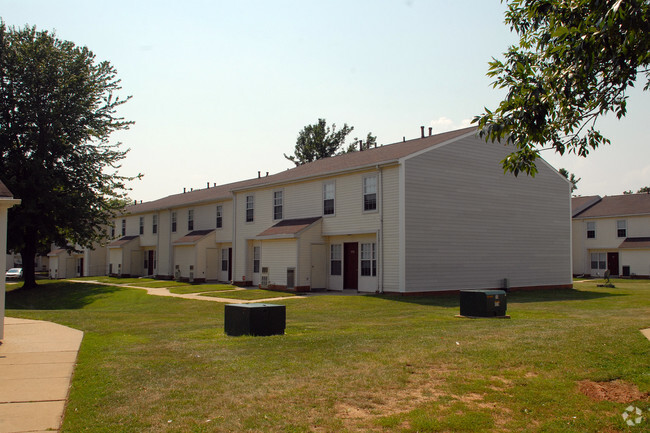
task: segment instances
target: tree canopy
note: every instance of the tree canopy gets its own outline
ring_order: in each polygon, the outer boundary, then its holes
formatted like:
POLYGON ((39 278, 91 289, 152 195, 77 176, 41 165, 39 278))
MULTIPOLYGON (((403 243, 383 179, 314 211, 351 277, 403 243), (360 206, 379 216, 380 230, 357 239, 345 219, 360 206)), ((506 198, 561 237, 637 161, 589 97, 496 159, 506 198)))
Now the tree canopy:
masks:
POLYGON ((365 142, 355 137, 353 142, 345 149, 345 142, 347 137, 355 128, 344 123, 344 127, 337 131, 336 124, 328 127, 325 119, 319 119, 316 124, 306 126, 299 132, 294 151, 294 155, 289 156, 284 153, 285 158, 291 161, 297 166, 320 159, 330 157, 338 154, 367 149, 376 144, 376 137, 369 133, 366 138, 365 142))
POLYGON ((571 183, 571 193, 572 193, 577 189, 578 189, 577 183, 582 179, 580 178, 576 178, 575 174, 571 173, 566 169, 565 168, 561 168, 557 171, 571 183))
POLYGON ((479 134, 487 140, 498 140, 514 145, 515 150, 502 161, 504 169, 517 175, 522 172, 534 176, 537 171, 535 161, 541 149, 552 149, 562 155, 566 152, 586 157, 590 151, 611 142, 596 129, 597 120, 608 113, 614 113, 619 119, 626 115, 626 91, 639 79, 646 80, 644 90, 650 87, 650 2, 645 0, 508 0, 505 21, 519 36, 519 43, 508 48, 504 60, 492 59, 487 76, 495 78, 494 87, 508 90, 498 107, 474 118, 479 127, 479 134))
POLYGON ((106 228, 117 211, 121 210, 126 193, 125 182, 132 179, 118 174, 119 165, 129 150, 120 150, 120 144, 108 143, 111 132, 127 129, 132 123, 116 115, 117 108, 129 99, 116 96, 121 87, 115 68, 106 61, 98 62, 89 48, 76 46, 73 42, 59 40, 55 34, 29 27, 22 29, 8 28, 0 21, 0 174, 4 183, 22 203, 9 210, 8 249, 21 253, 26 287, 35 286, 34 261, 36 253, 47 251, 52 243, 70 250, 80 247, 90 247, 106 238, 106 228))
MULTIPOLYGON (((650 194, 650 186, 643 186, 645 187, 642 187, 635 193, 639 194, 641 193, 650 194)), ((627 195, 629 194, 633 194, 632 190, 626 190, 628 191, 624 191, 623 194, 627 195)))

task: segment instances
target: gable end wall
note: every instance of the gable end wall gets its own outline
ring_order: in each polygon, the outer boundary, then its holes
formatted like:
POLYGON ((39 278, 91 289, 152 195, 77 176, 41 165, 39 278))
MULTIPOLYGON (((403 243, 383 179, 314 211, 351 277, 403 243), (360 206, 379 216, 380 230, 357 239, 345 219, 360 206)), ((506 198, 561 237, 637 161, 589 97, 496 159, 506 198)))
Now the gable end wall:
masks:
POLYGON ((500 163, 509 149, 497 143, 487 143, 472 136, 405 160, 405 252, 406 292, 412 292, 491 288, 500 288, 504 278, 508 278, 510 287, 527 287, 571 284, 571 263, 570 188, 568 183, 543 161, 538 162, 539 173, 533 178, 523 175, 517 177, 504 173, 500 163))

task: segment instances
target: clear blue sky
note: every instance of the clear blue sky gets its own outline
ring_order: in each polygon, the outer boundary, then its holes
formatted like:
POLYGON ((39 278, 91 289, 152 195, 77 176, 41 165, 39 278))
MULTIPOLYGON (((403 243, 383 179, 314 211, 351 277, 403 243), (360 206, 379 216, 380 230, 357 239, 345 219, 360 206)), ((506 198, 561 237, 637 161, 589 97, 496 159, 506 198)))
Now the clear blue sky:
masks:
MULTIPOLYGON (((464 126, 485 107, 495 108, 502 93, 491 88, 486 72, 489 59, 500 56, 515 39, 503 22, 504 5, 498 0, 441 1, 437 0, 229 1, 148 1, 1 0, 0 15, 8 26, 36 25, 40 30, 55 30, 59 38, 89 47, 100 60, 108 60, 116 67, 123 84, 123 95, 134 95, 119 113, 136 124, 129 130, 113 136, 131 150, 120 173, 130 175, 142 172, 145 178, 131 184, 133 199, 148 201, 191 188, 204 188, 207 182, 220 184, 258 176, 257 171, 274 173, 294 166, 282 156, 292 153, 299 130, 320 118, 339 125, 346 123, 355 127, 351 138, 373 132, 381 145, 419 136, 421 124, 439 132, 464 126)), ((611 195, 650 184, 650 155, 647 132, 643 129, 650 118, 650 105, 640 86, 630 97, 628 117, 622 121, 607 118, 600 127, 613 142, 609 148, 596 150, 588 159, 543 154, 555 168, 564 167, 582 178, 577 193, 611 195)))

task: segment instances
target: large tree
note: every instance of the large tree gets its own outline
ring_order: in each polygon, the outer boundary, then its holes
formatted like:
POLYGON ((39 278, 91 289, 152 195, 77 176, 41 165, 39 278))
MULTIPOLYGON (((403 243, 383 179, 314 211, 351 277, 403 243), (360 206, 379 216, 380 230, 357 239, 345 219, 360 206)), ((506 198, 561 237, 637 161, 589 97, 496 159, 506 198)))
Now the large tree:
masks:
POLYGON ((24 287, 35 287, 34 261, 36 253, 48 250, 51 243, 73 250, 80 247, 91 247, 105 238, 105 229, 116 212, 120 210, 126 193, 125 182, 133 178, 119 175, 120 162, 129 150, 120 150, 120 143, 110 144, 109 137, 113 131, 127 129, 131 123, 116 115, 116 109, 129 99, 116 96, 121 87, 114 67, 106 61, 97 62, 92 52, 71 42, 59 40, 55 34, 29 27, 21 29, 8 28, 0 21, 0 175, 15 197, 22 199, 21 205, 9 210, 8 249, 21 253, 24 272, 24 287))
POLYGON ((298 135, 294 151, 294 155, 288 156, 284 154, 285 158, 291 161, 297 166, 320 159, 336 155, 344 144, 347 137, 355 128, 344 124, 343 128, 337 131, 335 123, 328 127, 325 119, 319 119, 316 124, 305 126, 298 135))
POLYGON ((578 189, 577 183, 582 179, 580 178, 576 178, 575 174, 571 173, 566 169, 565 168, 561 168, 557 171, 571 183, 571 193, 572 193, 577 189, 578 189))
POLYGON ((495 78, 494 87, 508 90, 504 99, 494 111, 488 109, 473 120, 478 124, 481 136, 488 140, 502 140, 515 146, 515 151, 502 161, 504 169, 517 175, 521 172, 533 175, 537 172, 535 161, 541 149, 552 149, 561 154, 567 152, 586 157, 592 149, 611 142, 596 129, 597 120, 610 112, 620 118, 626 115, 626 91, 639 79, 646 80, 644 90, 650 87, 650 2, 644 0, 509 0, 504 20, 519 36, 519 43, 510 47, 505 54, 505 61, 494 59, 490 64, 488 76, 495 78))

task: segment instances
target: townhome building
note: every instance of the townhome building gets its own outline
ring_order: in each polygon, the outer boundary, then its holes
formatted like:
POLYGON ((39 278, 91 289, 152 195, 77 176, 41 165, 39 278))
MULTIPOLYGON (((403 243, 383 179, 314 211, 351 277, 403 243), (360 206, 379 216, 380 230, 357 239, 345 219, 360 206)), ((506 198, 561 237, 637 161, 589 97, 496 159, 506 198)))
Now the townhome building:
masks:
POLYGON ((628 194, 602 197, 598 196, 574 197, 572 201, 573 212, 572 225, 573 260, 573 275, 604 276, 607 270, 611 276, 638 277, 650 277, 650 194, 642 194, 628 194))
POLYGON ((114 240, 108 245, 107 272, 114 275, 143 275, 199 281, 214 280, 296 291, 353 289, 364 292, 425 293, 463 289, 571 287, 571 212, 570 183, 542 159, 538 163, 539 171, 535 178, 504 173, 500 163, 512 149, 499 143, 487 143, 476 136, 476 128, 468 128, 396 143, 322 159, 278 173, 229 184, 188 191, 150 202, 133 204, 115 222, 114 240))

